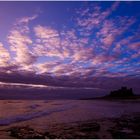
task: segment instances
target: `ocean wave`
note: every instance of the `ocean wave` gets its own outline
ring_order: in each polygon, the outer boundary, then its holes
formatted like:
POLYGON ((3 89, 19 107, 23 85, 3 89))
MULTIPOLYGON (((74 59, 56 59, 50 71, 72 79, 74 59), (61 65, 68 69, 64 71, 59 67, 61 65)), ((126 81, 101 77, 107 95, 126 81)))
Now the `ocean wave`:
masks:
POLYGON ((64 105, 66 106, 62 106, 58 108, 59 107, 51 109, 50 109, 46 111, 47 110, 43 111, 40 111, 28 114, 26 114, 18 115, 2 119, 0 119, 0 126, 7 125, 18 122, 29 120, 39 117, 40 117, 52 114, 53 113, 64 111, 70 109, 74 107, 76 107, 76 105, 64 105))

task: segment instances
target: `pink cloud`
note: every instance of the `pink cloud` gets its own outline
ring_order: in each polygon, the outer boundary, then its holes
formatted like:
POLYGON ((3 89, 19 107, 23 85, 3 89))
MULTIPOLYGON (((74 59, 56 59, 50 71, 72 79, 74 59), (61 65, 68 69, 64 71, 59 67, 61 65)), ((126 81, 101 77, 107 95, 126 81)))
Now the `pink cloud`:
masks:
POLYGON ((29 32, 29 28, 27 23, 31 20, 35 19, 37 17, 35 16, 31 17, 29 17, 23 18, 17 22, 18 24, 19 25, 15 24, 13 28, 10 32, 10 34, 8 36, 8 41, 10 45, 10 50, 14 52, 15 52, 14 62, 12 63, 16 63, 15 64, 23 66, 23 67, 29 65, 33 64, 36 60, 36 57, 31 50, 30 48, 29 50, 29 46, 32 45, 32 41, 28 34, 29 32))
POLYGON ((49 27, 44 27, 39 25, 35 27, 34 28, 35 34, 37 37, 47 39, 57 37, 59 36, 58 31, 55 30, 49 27))
POLYGON ((16 30, 13 30, 8 37, 8 40, 11 46, 10 47, 12 52, 13 50, 16 54, 15 59, 14 57, 15 61, 16 62, 20 64, 26 64, 24 65, 28 64, 26 65, 32 64, 35 60, 35 58, 30 50, 29 51, 28 45, 31 45, 32 44, 32 40, 26 35, 21 34, 20 31, 16 30))
POLYGON ((31 21, 37 18, 39 16, 37 14, 29 17, 24 17, 20 19, 18 19, 16 23, 21 25, 22 24, 27 24, 31 21))
POLYGON ((3 45, 0 41, 0 67, 4 67, 9 66, 10 60, 10 54, 7 49, 3 46, 3 45))
POLYGON ((140 50, 140 42, 135 42, 130 44, 127 46, 131 49, 138 50, 140 50))
MULTIPOLYGON (((33 29, 33 33, 28 24, 29 22, 35 19, 38 16, 36 15, 29 17, 24 17, 21 19, 17 20, 17 22, 10 32, 8 36, 8 41, 10 45, 10 51, 14 52, 14 56, 11 62, 19 67, 17 69, 26 73, 31 72, 38 74, 45 74, 49 73, 53 75, 59 76, 63 75, 80 76, 86 77, 91 76, 106 76, 111 77, 116 75, 111 73, 109 69, 126 63, 135 57, 139 57, 139 53, 135 54, 131 54, 131 58, 126 57, 121 59, 119 58, 124 52, 123 47, 125 46, 127 49, 127 54, 130 54, 130 49, 138 50, 139 42, 134 41, 134 36, 130 36, 122 39, 121 35, 135 22, 135 18, 121 17, 117 17, 112 19, 107 17, 119 6, 119 2, 115 2, 112 6, 104 11, 98 6, 93 7, 93 12, 88 8, 78 13, 80 14, 77 19, 77 24, 72 28, 68 29, 64 29, 60 31, 51 27, 38 25, 32 27, 33 29), (36 61, 41 57, 43 57, 43 62, 36 61), (32 33, 33 38, 29 35, 32 33), (130 43, 134 42, 136 43, 130 43), (53 59, 56 58, 56 60, 53 59)), ((121 72, 119 70, 124 70, 119 68, 116 76, 125 75, 121 72)), ((0 57, 6 57, 6 50, 3 54, 4 55, 0 57)), ((10 59, 7 54, 7 62, 10 59)))
POLYGON ((78 26, 83 27, 84 27, 83 31, 81 33, 84 35, 85 30, 89 30, 88 31, 95 29, 93 28, 98 28, 103 21, 118 7, 119 3, 120 2, 114 2, 114 3, 110 8, 105 11, 102 11, 100 7, 98 6, 94 6, 92 12, 88 12, 91 10, 88 8, 86 9, 78 12, 76 12, 80 15, 82 16, 77 18, 77 22, 78 26), (85 16, 86 16, 86 18, 82 17, 85 16))

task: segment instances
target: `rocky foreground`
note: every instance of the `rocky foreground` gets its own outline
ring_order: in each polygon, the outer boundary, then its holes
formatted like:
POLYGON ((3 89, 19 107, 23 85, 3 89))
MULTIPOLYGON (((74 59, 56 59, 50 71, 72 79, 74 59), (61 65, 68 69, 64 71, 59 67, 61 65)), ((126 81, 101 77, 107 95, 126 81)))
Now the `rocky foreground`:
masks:
POLYGON ((129 116, 121 116, 120 118, 112 119, 93 120, 82 122, 76 122, 68 124, 59 124, 51 127, 47 130, 43 132, 40 132, 40 131, 30 127, 31 126, 14 126, 7 129, 2 130, 0 133, 5 132, 5 134, 12 138, 25 139, 57 139, 55 138, 62 139, 79 139, 86 138, 84 139, 92 138, 90 139, 104 138, 127 139, 131 139, 140 138, 140 114, 136 113, 138 114, 136 114, 129 116))

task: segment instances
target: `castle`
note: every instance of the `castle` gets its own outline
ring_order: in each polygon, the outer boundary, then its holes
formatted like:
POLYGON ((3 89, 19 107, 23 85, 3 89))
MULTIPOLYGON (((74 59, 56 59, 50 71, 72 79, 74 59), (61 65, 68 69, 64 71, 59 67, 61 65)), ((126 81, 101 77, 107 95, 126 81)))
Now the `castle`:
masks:
POLYGON ((121 87, 121 89, 113 91, 112 90, 109 96, 112 97, 125 97, 134 96, 134 94, 132 90, 132 88, 128 89, 126 88, 128 87, 121 87))

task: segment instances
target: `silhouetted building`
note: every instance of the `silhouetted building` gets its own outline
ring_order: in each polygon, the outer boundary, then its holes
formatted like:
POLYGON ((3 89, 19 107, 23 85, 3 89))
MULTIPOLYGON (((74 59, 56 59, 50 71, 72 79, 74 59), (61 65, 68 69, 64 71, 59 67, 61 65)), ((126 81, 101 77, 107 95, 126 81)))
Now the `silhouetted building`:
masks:
POLYGON ((128 89, 126 88, 128 87, 121 87, 121 89, 113 91, 112 90, 109 96, 114 97, 125 97, 134 96, 134 92, 133 94, 132 88, 128 89))

